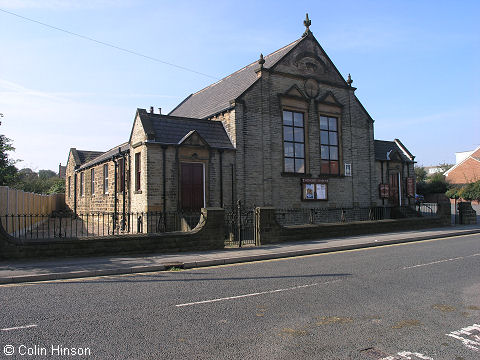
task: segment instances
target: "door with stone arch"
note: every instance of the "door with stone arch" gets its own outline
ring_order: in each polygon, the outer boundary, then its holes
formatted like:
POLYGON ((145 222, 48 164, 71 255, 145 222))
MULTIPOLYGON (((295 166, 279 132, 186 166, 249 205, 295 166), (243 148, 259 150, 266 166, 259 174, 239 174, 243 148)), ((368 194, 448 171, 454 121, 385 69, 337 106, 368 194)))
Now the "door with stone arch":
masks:
POLYGON ((181 162, 181 173, 180 175, 181 179, 180 183, 181 191, 181 209, 188 211, 198 211, 205 206, 205 185, 204 176, 205 172, 203 163, 191 163, 181 162))
POLYGON ((392 173, 394 174, 390 174, 389 183, 390 193, 389 200, 393 205, 398 206, 399 204, 399 174, 397 173, 392 173))

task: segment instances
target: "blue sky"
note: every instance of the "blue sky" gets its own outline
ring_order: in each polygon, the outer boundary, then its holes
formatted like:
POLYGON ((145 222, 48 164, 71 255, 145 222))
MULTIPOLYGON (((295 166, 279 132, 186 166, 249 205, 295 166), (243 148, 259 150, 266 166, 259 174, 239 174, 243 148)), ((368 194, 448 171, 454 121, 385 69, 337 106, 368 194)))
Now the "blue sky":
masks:
POLYGON ((136 108, 162 107, 165 114, 188 95, 258 59, 260 53, 268 54, 300 37, 304 30, 303 20, 307 11, 312 21, 311 30, 343 76, 352 75, 357 96, 375 121, 375 138, 384 140, 401 139, 422 166, 455 161, 454 152, 470 150, 480 145, 480 48, 479 1, 206 1, 76 0, 0 0, 0 9, 205 74, 209 77, 170 66, 58 31, 0 11, 0 113, 4 114, 0 132, 13 140, 17 151, 11 156, 22 160, 20 167, 58 170, 58 163, 66 164, 69 147, 86 150, 107 150, 128 140, 136 108))

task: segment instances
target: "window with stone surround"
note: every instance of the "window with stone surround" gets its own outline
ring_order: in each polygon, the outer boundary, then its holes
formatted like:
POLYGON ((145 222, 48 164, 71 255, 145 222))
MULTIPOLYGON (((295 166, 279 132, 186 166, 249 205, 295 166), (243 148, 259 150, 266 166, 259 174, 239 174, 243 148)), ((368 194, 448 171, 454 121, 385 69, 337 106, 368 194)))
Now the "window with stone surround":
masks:
POLYGON ((135 154, 135 191, 140 191, 141 189, 141 185, 140 181, 141 177, 141 154, 140 152, 135 154))
POLYGON ((324 174, 339 175, 340 171, 339 162, 339 142, 338 119, 335 117, 320 116, 320 140, 321 150, 320 148, 321 156, 321 173, 324 174))
POLYGON ((91 170, 91 195, 94 196, 95 194, 95 171, 93 167, 91 170))
POLYGON ((284 159, 284 172, 289 173, 305 173, 305 135, 304 114, 301 112, 283 110, 283 137, 284 159))
POLYGON ((84 173, 83 170, 80 174, 80 196, 84 196, 84 173))
POLYGON ((103 192, 104 194, 108 194, 108 181, 109 177, 108 168, 108 164, 104 164, 103 169, 103 192))
POLYGON ((68 198, 72 197, 71 196, 71 176, 69 176, 68 179, 68 187, 67 185, 68 191, 68 198))

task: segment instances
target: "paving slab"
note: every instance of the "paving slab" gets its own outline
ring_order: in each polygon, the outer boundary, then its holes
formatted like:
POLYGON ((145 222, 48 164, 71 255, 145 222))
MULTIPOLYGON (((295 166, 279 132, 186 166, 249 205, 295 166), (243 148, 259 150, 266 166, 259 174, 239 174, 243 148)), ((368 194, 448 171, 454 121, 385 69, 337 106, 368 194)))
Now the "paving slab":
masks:
POLYGON ((170 254, 157 254, 145 256, 123 256, 80 258, 70 258, 16 261, 0 261, 0 284, 42 281, 112 275, 163 271, 173 267, 194 268, 263 260, 362 248, 430 239, 480 233, 480 225, 457 226, 409 231, 314 240, 266 245, 267 246, 236 248, 198 252, 190 252, 170 254))

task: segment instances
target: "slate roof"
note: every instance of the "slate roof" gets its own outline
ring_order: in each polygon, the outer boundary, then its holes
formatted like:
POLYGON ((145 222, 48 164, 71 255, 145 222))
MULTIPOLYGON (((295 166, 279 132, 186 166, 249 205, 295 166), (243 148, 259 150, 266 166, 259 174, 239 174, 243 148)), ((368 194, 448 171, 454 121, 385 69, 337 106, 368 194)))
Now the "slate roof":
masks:
POLYGON ((201 137, 213 148, 226 149, 234 149, 234 148, 221 122, 201 119, 147 113, 145 109, 137 109, 143 127, 148 136, 148 140, 167 145, 175 145, 180 143, 191 131, 196 130, 201 137))
MULTIPOLYGON (((119 149, 120 147, 120 152, 124 152, 129 150, 130 146, 128 142, 119 145, 105 152, 100 152, 97 156, 82 164, 79 168, 79 170, 81 170, 98 164, 109 160, 115 155, 119 153, 119 149)), ((94 153, 99 153, 97 152, 91 152, 94 153)))
POLYGON ((387 161, 392 159, 387 158, 387 154, 393 155, 395 152, 398 153, 402 160, 406 162, 413 162, 413 156, 403 145, 397 138, 396 141, 392 141, 374 140, 375 160, 383 161, 387 161), (400 146, 402 146, 405 148, 403 150, 400 146), (399 147, 398 143, 401 143, 399 147))
MULTIPOLYGON (((232 74, 205 88, 195 93, 190 95, 168 114, 168 115, 196 118, 204 118, 230 108, 230 101, 237 98, 246 90, 258 79, 255 70, 260 67, 257 60, 232 74)), ((304 38, 301 38, 264 57, 264 68, 271 68, 304 38)))
POLYGON ((76 151, 78 155, 78 159, 80 162, 79 166, 80 165, 84 165, 83 164, 90 161, 103 153, 104 152, 98 151, 92 151, 80 150, 76 150, 76 151))

